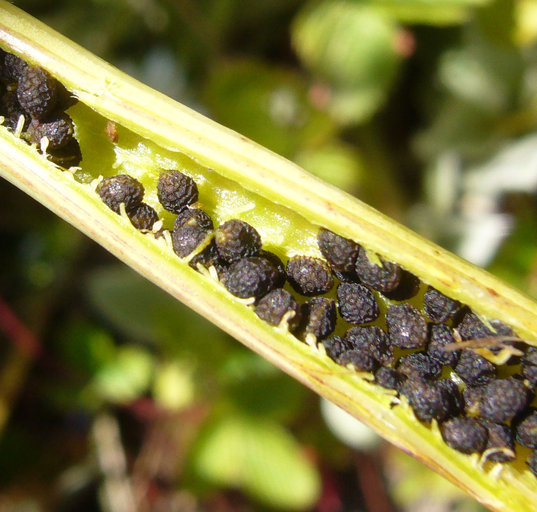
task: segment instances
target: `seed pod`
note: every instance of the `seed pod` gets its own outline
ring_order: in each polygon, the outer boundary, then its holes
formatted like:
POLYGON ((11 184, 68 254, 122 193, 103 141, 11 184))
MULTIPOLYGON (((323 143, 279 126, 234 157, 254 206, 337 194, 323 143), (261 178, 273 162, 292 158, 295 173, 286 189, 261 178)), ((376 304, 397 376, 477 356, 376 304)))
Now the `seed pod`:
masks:
POLYGON ((33 119, 29 125, 27 131, 28 140, 32 143, 39 144, 43 137, 47 137, 48 141, 48 148, 53 149, 57 149, 66 145, 73 137, 74 130, 73 123, 69 115, 61 113, 41 120, 33 119))
POLYGON ((353 241, 336 234, 322 227, 319 231, 317 240, 319 248, 323 256, 328 262, 333 269, 342 272, 354 272, 355 263, 358 254, 359 246, 353 241))
POLYGON ((521 372, 524 378, 528 380, 531 387, 534 388, 537 384, 537 350, 531 350, 522 358, 521 365, 521 372))
POLYGON ((294 289, 299 293, 305 296, 310 296, 321 295, 328 292, 332 288, 334 283, 330 268, 326 262, 318 258, 303 256, 294 256, 288 261, 286 269, 289 282, 294 289))
POLYGON ((479 355, 472 350, 468 349, 463 349, 458 362, 454 369, 458 376, 467 384, 471 386, 481 386, 493 380, 496 374, 496 366, 485 358, 479 355))
POLYGON ((337 361, 340 365, 344 366, 351 365, 356 371, 369 372, 373 372, 378 366, 377 360, 370 355, 364 348, 345 350, 339 357, 337 361))
POLYGON ((423 381, 419 379, 407 379, 401 388, 401 392, 407 399, 414 413, 419 420, 428 423, 435 419, 440 423, 453 415, 453 402, 448 389, 444 386, 435 381, 423 381))
POLYGON ((203 211, 199 209, 186 209, 179 214, 174 223, 174 228, 171 236, 174 251, 179 257, 183 258, 189 255, 201 245, 211 233, 213 226, 211 218, 203 211))
POLYGON ((482 399, 480 405, 480 415, 484 418, 496 423, 506 422, 520 414, 528 404, 530 397, 529 391, 521 381, 511 377, 510 378, 499 380, 494 380, 486 385, 484 387, 482 399))
POLYGON ((502 424, 499 424, 484 420, 482 423, 486 428, 488 432, 488 438, 486 448, 487 455, 486 453, 487 460, 495 462, 508 462, 516 459, 514 435, 512 429, 506 425, 502 424))
POLYGON ((452 328, 444 324, 430 324, 429 329, 430 329, 429 342, 427 349, 427 354, 442 365, 454 367, 457 363, 459 359, 460 351, 452 351, 444 350, 445 346, 456 342, 455 341, 452 328))
POLYGON ((537 449, 537 412, 533 409, 515 426, 516 437, 516 441, 523 446, 533 449, 537 449))
POLYGON ((458 417, 449 420, 442 424, 440 428, 443 440, 452 448, 458 451, 466 454, 477 453, 481 453, 485 450, 488 436, 487 429, 477 420, 473 418, 458 417))
POLYGON ((409 304, 402 304, 398 305, 393 305, 388 308, 386 315, 386 322, 391 343, 400 348, 420 348, 426 345, 427 341, 427 324, 424 317, 416 308, 409 304))
POLYGON ((436 361, 424 353, 413 353, 402 357, 398 363, 397 368, 400 373, 410 378, 417 378, 423 380, 431 380, 436 379, 442 374, 442 366, 436 361))
POLYGON ((194 203, 198 200, 198 189, 196 183, 189 177, 177 170, 171 170, 160 173, 157 188, 157 193, 159 201, 165 209, 173 213, 179 213, 188 206, 194 203))
POLYGON ((276 287, 275 283, 278 278, 277 270, 274 267, 267 259, 256 257, 248 257, 235 262, 223 271, 221 281, 228 291, 239 298, 249 298, 251 297, 260 298, 276 287))
POLYGON ((338 336, 332 336, 321 340, 327 354, 332 360, 337 361, 340 355, 345 351, 351 349, 348 343, 346 343, 342 337, 338 336))
POLYGON ((430 286, 424 296, 424 308, 427 315, 431 321, 439 323, 448 321, 454 317, 461 309, 461 305, 459 302, 449 298, 437 290, 431 287, 430 286))
POLYGON ((312 335, 318 340, 322 340, 331 334, 335 328, 337 317, 335 300, 321 297, 316 297, 303 304, 301 312, 303 320, 302 326, 302 339, 306 339, 307 335, 312 335))
POLYGON ((375 377, 375 383, 382 387, 399 391, 406 379, 406 377, 396 370, 392 368, 381 366, 383 367, 378 368, 374 375, 375 377))
POLYGON ((151 230, 153 226, 158 220, 158 216, 155 210, 149 205, 145 203, 141 203, 141 204, 128 212, 128 216, 131 222, 136 229, 143 230, 151 230))
POLYGON ((362 247, 360 247, 355 267, 356 273, 360 281, 364 284, 380 292, 391 292, 398 286, 401 278, 401 268, 397 264, 390 262, 385 262, 380 256, 381 266, 371 262, 367 256, 366 250, 362 247))
POLYGON ((96 186, 96 191, 106 205, 116 213, 120 213, 120 207, 121 203, 125 203, 125 208, 127 212, 139 206, 143 200, 144 192, 144 187, 138 180, 127 175, 118 175, 105 178, 96 186))
POLYGON ((343 338, 348 347, 365 352, 381 364, 386 365, 393 363, 393 348, 389 343, 388 335, 378 326, 368 326, 366 327, 354 327, 348 330, 343 338))
POLYGON ((261 238, 257 230, 247 223, 240 220, 234 219, 225 222, 218 227, 215 232, 215 241, 217 249, 221 258, 228 263, 232 263, 242 258, 257 255, 261 248, 261 238))
POLYGON ((368 323, 374 321, 379 315, 379 307, 372 292, 366 287, 360 284, 348 283, 341 283, 337 288, 338 306, 339 312, 342 318, 351 323, 356 325, 368 323))
POLYGON ((285 314, 292 311, 295 315, 288 319, 289 325, 289 330, 292 331, 296 329, 300 322, 300 307, 291 294, 282 288, 278 288, 271 291, 260 300, 256 308, 256 312, 259 317, 266 322, 273 325, 279 325, 285 314))
POLYGON ((19 103, 25 112, 37 119, 43 119, 49 115, 56 107, 59 95, 59 84, 48 72, 36 66, 27 65, 23 66, 19 66, 17 70, 17 96, 19 103))

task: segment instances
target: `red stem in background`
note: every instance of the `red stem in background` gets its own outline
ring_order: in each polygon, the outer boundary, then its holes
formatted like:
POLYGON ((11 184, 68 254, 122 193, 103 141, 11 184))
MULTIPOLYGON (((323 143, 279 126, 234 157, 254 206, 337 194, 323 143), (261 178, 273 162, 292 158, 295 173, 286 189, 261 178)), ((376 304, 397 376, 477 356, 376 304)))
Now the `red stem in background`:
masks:
POLYGON ((37 338, 21 321, 0 295, 0 328, 16 347, 29 358, 35 358, 42 354, 43 350, 41 344, 37 338))

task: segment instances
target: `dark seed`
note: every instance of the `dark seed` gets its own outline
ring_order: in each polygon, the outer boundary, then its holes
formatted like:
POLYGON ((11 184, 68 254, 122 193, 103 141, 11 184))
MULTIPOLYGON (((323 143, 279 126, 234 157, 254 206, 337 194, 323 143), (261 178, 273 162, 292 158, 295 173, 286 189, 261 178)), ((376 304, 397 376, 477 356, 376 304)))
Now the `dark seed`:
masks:
POLYGON ((444 324, 430 324, 430 340, 427 348, 427 352, 429 356, 443 365, 453 367, 457 364, 460 355, 460 351, 452 351, 444 350, 445 346, 456 342, 455 341, 452 328, 444 324))
POLYGON ((231 264, 228 268, 224 270, 221 279, 223 284, 230 293, 240 298, 249 298, 251 297, 260 298, 276 287, 274 285, 278 277, 277 271, 271 263, 266 258, 250 257, 244 258, 231 264))
POLYGON ((144 187, 138 180, 127 175, 118 175, 105 178, 97 185, 96 191, 99 195, 104 203, 116 213, 120 213, 120 207, 121 203, 125 203, 125 208, 127 212, 139 206, 143 200, 144 192, 144 187))
POLYGON ((407 399, 414 413, 419 420, 428 423, 434 419, 440 422, 445 420, 453 414, 452 406, 453 406, 449 391, 444 386, 435 381, 423 381, 419 379, 407 379, 401 388, 401 392, 407 399))
POLYGON ((471 386, 478 386, 486 384, 495 378, 496 372, 496 366, 485 358, 479 355, 472 350, 468 349, 463 349, 458 362, 455 367, 455 371, 460 378, 467 384, 471 386))
POLYGON ((378 265, 370 261, 364 248, 360 247, 355 267, 356 272, 358 277, 362 283, 380 292, 389 292, 394 290, 399 284, 401 277, 401 269, 397 264, 385 261, 379 257, 381 265, 378 265))
POLYGON ((221 258, 226 262, 231 263, 245 257, 254 256, 258 254, 261 248, 261 238, 257 230, 247 223, 240 220, 234 219, 223 223, 215 230, 215 240, 216 246, 221 258))
POLYGON ((337 317, 335 300, 321 297, 315 297, 302 305, 302 316, 303 320, 302 333, 303 340, 309 335, 313 335, 318 340, 322 340, 331 334, 335 328, 337 317))
POLYGON ((457 416, 463 413, 465 405, 463 395, 460 390, 458 385, 453 381, 449 378, 445 378, 437 381, 438 385, 442 387, 445 391, 449 397, 450 409, 450 416, 457 416))
POLYGON ((296 329, 300 321, 300 307, 291 294, 284 289, 278 288, 271 291, 260 300, 256 308, 257 315, 263 320, 273 325, 279 325, 287 312, 292 312, 295 314, 288 319, 289 330, 292 331, 296 329))
POLYGON ((351 365, 356 371, 373 372, 378 366, 378 362, 364 349, 353 349, 345 351, 340 355, 337 362, 342 366, 351 365))
POLYGON ((346 343, 342 337, 338 336, 332 336, 322 340, 322 343, 328 356, 333 360, 336 361, 343 352, 352 348, 346 343))
POLYGON ((4 124, 10 131, 15 131, 21 115, 23 115, 25 119, 22 129, 23 131, 27 129, 31 120, 30 116, 24 112, 18 101, 17 97, 16 90, 8 87, 7 91, 3 94, 2 98, 1 113, 4 117, 4 124))
POLYGON ((175 221, 173 231, 171 236, 174 251, 179 257, 183 258, 189 255, 203 243, 211 233, 213 226, 212 221, 208 214, 201 210, 197 209, 186 209, 178 215, 175 221))
POLYGON ((27 65, 25 61, 19 57, 13 54, 8 53, 4 53, 3 58, 3 63, 2 78, 7 81, 18 81, 19 76, 27 65))
POLYGON ((452 448, 458 451, 466 454, 477 453, 481 453, 485 450, 488 436, 487 429, 477 420, 473 418, 458 417, 449 420, 442 424, 440 428, 443 440, 452 448))
POLYGON ((481 402, 482 402, 485 386, 466 386, 463 392, 466 413, 471 416, 478 416, 480 413, 481 402))
POLYGON ((59 94, 59 83, 46 71, 36 66, 26 65, 24 66, 19 66, 17 70, 17 96, 19 103, 25 112, 31 115, 33 118, 42 119, 49 115, 56 107, 59 94))
POLYGON ((516 438, 517 442, 523 446, 533 449, 537 449, 537 411, 532 410, 525 418, 516 425, 516 438))
POLYGON ((260 250, 257 256, 264 258, 270 261, 278 271, 278 279, 276 283, 276 287, 281 288, 283 287, 286 281, 286 276, 285 267, 283 263, 279 257, 275 254, 269 251, 264 250, 260 250))
POLYGON ((389 389, 393 389, 399 391, 406 378, 405 376, 401 374, 396 370, 392 368, 381 366, 383 367, 378 368, 374 375, 375 375, 375 382, 382 387, 389 389))
POLYGON ((487 455, 487 460, 495 462, 508 462, 516 459, 514 435, 511 428, 503 424, 499 424, 487 421, 482 422, 488 432, 488 439, 486 447, 487 455), (490 453, 489 450, 495 450, 490 453))
POLYGON ((131 222, 136 229, 143 230, 151 230, 153 226, 158 220, 158 216, 155 210, 149 205, 145 203, 141 203, 140 205, 136 207, 128 213, 129 218, 131 222))
POLYGON ((392 300, 397 301, 407 300, 415 296, 419 291, 421 283, 418 277, 411 273, 407 271, 401 270, 401 276, 400 281, 396 288, 389 292, 384 292, 384 295, 388 298, 392 300))
POLYGON ((360 284, 348 283, 341 283, 337 288, 338 305, 339 313, 344 320, 356 325, 363 324, 374 321, 379 315, 379 307, 372 292, 366 287, 360 284))
POLYGON ((429 287, 424 297, 424 308, 427 315, 431 321, 440 323, 445 322, 453 318, 461 308, 461 304, 458 302, 446 296, 434 288, 429 287))
POLYGON ((189 262, 189 264, 193 269, 198 271, 198 264, 208 269, 212 266, 215 267, 219 276, 224 270, 227 266, 220 258, 215 244, 213 239, 206 247, 192 258, 189 262))
POLYGON ((436 379, 442 374, 442 366, 436 361, 424 353, 413 353, 402 357, 399 361, 397 368, 399 372, 410 378, 418 378, 424 380, 431 380, 436 379))
POLYGON ((388 335, 378 326, 368 326, 366 327, 354 327, 348 330, 344 337, 345 342, 350 348, 366 352, 377 361, 383 365, 387 365, 393 363, 393 348, 389 343, 388 335))
POLYGON ((160 173, 157 188, 157 193, 159 201, 165 209, 173 213, 179 213, 188 206, 194 203, 198 200, 198 189, 196 183, 189 177, 177 170, 173 170, 160 173))
POLYGON ((426 345, 427 341, 427 324, 424 317, 416 308, 409 304, 402 304, 398 305, 393 305, 388 308, 386 315, 386 322, 391 343, 400 348, 420 348, 426 345))
POLYGON ((531 351, 526 354, 522 359, 521 364, 521 372, 524 378, 528 380, 532 388, 537 387, 537 351, 531 351))
POLYGON ((61 113, 51 118, 49 117, 43 120, 33 119, 29 125, 27 131, 28 138, 31 143, 35 143, 39 145, 42 138, 47 136, 48 142, 48 148, 53 149, 57 149, 66 145, 73 137, 74 129, 72 120, 67 114, 61 113))
POLYGON ((79 165, 82 160, 82 155, 80 146, 77 140, 73 137, 67 144, 60 148, 56 149, 47 149, 47 156, 52 162, 61 167, 66 168, 75 167, 79 165))
POLYGON ((480 405, 480 415, 484 418, 499 423, 508 421, 520 414, 527 405, 530 398, 530 394, 523 382, 512 377, 500 380, 493 380, 484 387, 482 399, 480 405))
POLYGON ((321 228, 318 234, 318 245, 321 252, 333 269, 343 272, 349 272, 354 271, 355 264, 359 248, 358 244, 331 231, 321 228))
POLYGON ((302 256, 294 256, 288 261, 286 269, 289 282, 296 291, 303 295, 308 296, 322 295, 330 290, 333 286, 334 282, 329 265, 323 260, 314 257, 302 256))

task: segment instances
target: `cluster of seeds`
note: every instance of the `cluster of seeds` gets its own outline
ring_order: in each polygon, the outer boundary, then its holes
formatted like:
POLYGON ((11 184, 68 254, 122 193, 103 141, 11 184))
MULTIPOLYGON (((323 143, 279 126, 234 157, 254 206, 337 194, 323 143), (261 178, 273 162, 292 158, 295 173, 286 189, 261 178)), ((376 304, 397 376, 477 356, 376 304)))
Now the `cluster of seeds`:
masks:
POLYGON ((74 135, 73 122, 65 110, 76 102, 75 98, 55 79, 43 69, 29 64, 18 57, 0 50, 0 114, 4 119, 3 124, 29 143, 37 145, 40 151, 45 151, 49 159, 58 165, 66 168, 77 166, 82 158, 80 147, 74 135))
MULTIPOLYGON (((199 207, 198 188, 193 179, 177 170, 164 170, 160 174, 157 186, 158 201, 165 210, 175 215, 173 229, 155 229, 159 216, 153 207, 143 202, 145 191, 141 182, 126 174, 104 178, 96 185, 96 192, 107 206, 118 214, 125 213, 135 228, 167 238, 175 253, 197 271, 206 271, 215 278, 233 295, 253 307, 258 317, 269 324, 286 328, 300 340, 322 351, 335 362, 351 371, 369 373, 375 385, 389 390, 398 404, 404 399, 412 409, 417 419, 426 424, 437 421, 444 443, 465 454, 479 453, 486 462, 505 463, 515 460, 519 446, 529 448, 528 467, 537 477, 537 408, 532 407, 537 383, 537 348, 528 348, 507 326, 496 320, 483 321, 466 306, 421 283, 417 277, 396 264, 368 251, 357 243, 323 228, 319 229, 317 242, 321 257, 294 255, 284 264, 276 254, 263 249, 261 236, 254 227, 239 219, 230 219, 215 227, 210 215, 199 207)), ((50 159, 64 167, 79 165, 81 155, 71 119, 64 111, 73 101, 64 87, 43 70, 3 51, 0 55, 0 111, 6 127, 47 152, 50 159)))

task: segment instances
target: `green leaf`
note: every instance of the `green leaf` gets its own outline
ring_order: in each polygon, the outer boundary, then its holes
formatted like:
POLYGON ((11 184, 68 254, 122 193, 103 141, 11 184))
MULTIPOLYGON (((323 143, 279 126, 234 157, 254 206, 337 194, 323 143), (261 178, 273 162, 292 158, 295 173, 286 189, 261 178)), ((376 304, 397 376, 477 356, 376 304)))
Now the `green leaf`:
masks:
POLYGON ((239 487, 254 498, 278 510, 301 510, 311 508, 318 498, 320 490, 320 480, 314 466, 304 455, 293 439, 285 430, 270 422, 241 416, 233 416, 214 421, 207 428, 200 438, 195 448, 191 462, 193 470, 199 477, 219 486, 230 486, 239 487))

